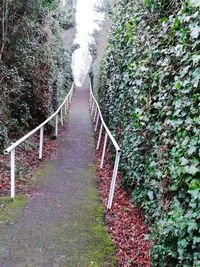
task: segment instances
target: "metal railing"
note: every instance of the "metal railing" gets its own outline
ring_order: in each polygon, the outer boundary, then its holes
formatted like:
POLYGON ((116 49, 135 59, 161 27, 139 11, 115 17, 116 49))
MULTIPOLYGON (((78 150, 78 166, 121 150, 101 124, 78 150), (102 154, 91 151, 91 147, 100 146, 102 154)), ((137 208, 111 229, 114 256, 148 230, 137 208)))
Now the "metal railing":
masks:
POLYGON ((111 209, 113 200, 116 181, 119 165, 121 149, 120 148, 110 131, 106 125, 105 121, 104 120, 98 103, 94 96, 91 83, 90 81, 90 97, 89 102, 90 100, 91 116, 95 123, 95 132, 96 132, 98 128, 99 122, 100 121, 99 135, 98 138, 96 149, 99 150, 102 136, 103 130, 105 130, 105 134, 103 148, 101 160, 100 168, 103 168, 105 155, 107 143, 108 143, 108 136, 115 148, 116 152, 114 167, 112 177, 107 206, 107 209, 111 209))
POLYGON ((30 132, 14 143, 6 149, 5 148, 4 154, 11 154, 10 169, 11 167, 11 179, 10 184, 11 198, 15 198, 15 151, 16 147, 20 145, 23 142, 30 137, 35 133, 40 130, 39 149, 39 157, 40 161, 42 159, 43 151, 44 130, 44 126, 51 120, 55 117, 55 134, 56 138, 58 135, 58 131, 59 115, 60 113, 61 125, 65 124, 64 123, 63 114, 63 107, 64 109, 64 113, 67 114, 67 111, 71 102, 74 90, 74 83, 73 83, 70 90, 62 104, 60 106, 55 113, 37 127, 30 132))

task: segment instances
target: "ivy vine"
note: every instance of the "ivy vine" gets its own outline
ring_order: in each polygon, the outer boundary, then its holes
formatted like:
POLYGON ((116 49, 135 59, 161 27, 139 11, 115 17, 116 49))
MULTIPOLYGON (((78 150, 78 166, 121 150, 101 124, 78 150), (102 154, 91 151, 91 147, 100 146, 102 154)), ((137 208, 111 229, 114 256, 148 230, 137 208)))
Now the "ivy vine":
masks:
POLYGON ((132 202, 142 207, 147 221, 151 222, 149 237, 153 242, 151 253, 151 260, 152 266, 160 266, 195 267, 200 266, 200 139, 200 11, 199 0, 183 1, 136 1, 124 0, 119 2, 119 8, 113 20, 112 32, 96 86, 103 111, 109 125, 121 146, 123 151, 122 156, 121 169, 123 173, 123 184, 132 194, 132 202), (176 2, 176 6, 172 10, 172 2, 176 2))

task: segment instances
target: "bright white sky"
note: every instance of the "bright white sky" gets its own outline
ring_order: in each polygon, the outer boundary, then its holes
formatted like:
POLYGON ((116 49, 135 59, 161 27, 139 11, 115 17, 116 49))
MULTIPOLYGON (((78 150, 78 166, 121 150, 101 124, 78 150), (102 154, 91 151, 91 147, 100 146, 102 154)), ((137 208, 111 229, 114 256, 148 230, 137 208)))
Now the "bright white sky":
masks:
POLYGON ((76 11, 76 19, 77 29, 76 27, 77 32, 75 42, 80 45, 79 49, 75 50, 73 57, 73 65, 72 65, 75 82, 77 86, 81 86, 88 72, 92 59, 88 49, 89 44, 93 42, 92 34, 94 31, 99 29, 100 22, 104 19, 104 14, 96 12, 96 7, 102 5, 102 0, 77 0, 76 11))

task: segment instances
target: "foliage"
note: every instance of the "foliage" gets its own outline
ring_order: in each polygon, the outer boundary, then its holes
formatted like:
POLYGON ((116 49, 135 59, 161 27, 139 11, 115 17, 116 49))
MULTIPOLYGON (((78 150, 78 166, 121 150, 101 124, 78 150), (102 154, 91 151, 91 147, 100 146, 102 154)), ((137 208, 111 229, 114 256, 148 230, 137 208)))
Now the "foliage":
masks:
POLYGON ((132 192, 132 201, 141 205, 147 220, 151 220, 151 228, 149 237, 153 242, 151 257, 152 266, 200 266, 200 185, 199 181, 200 173, 199 156, 200 132, 199 128, 200 122, 200 108, 199 104, 200 96, 200 23, 200 14, 199 1, 194 0, 177 2, 176 8, 172 10, 165 8, 165 17, 158 7, 151 8, 152 1, 145 1, 146 5, 138 1, 122 0, 119 4, 119 9, 113 22, 113 31, 108 44, 106 57, 103 62, 97 87, 101 105, 110 128, 116 136, 122 148, 122 158, 121 167, 124 177, 124 186, 132 192))
POLYGON ((157 14, 158 16, 162 16, 171 14, 179 5, 181 1, 179 0, 148 0, 144 0, 144 4, 153 15, 157 14))
MULTIPOLYGON (((72 26, 72 20, 68 21, 68 17, 60 8, 60 6, 56 0, 40 0, 32 1, 28 0, 20 1, 11 1, 3 0, 0 12, 2 18, 5 22, 0 32, 0 46, 1 50, 0 73, 0 127, 5 130, 10 138, 23 132, 28 128, 37 125, 47 118, 57 107, 58 104, 66 94, 72 80, 71 67, 71 49, 65 50, 61 34, 64 26, 65 29, 72 26)), ((0 129, 0 151, 5 144, 5 133, 0 129)))

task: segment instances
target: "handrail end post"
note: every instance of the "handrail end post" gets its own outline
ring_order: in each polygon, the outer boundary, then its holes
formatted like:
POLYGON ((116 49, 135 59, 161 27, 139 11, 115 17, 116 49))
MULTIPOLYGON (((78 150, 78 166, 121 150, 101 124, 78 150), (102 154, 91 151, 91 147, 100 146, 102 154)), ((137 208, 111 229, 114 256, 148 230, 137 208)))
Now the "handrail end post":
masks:
POLYGON ((43 152, 43 147, 44 133, 44 127, 43 125, 40 129, 40 136, 39 151, 39 160, 42 160, 43 152))
POLYGON ((11 195, 11 199, 14 199, 15 197, 15 149, 14 147, 11 151, 11 163, 10 161, 11 167, 11 179, 10 183, 11 195))
POLYGON ((55 129, 55 136, 57 139, 58 133, 58 113, 56 116, 55 129))

